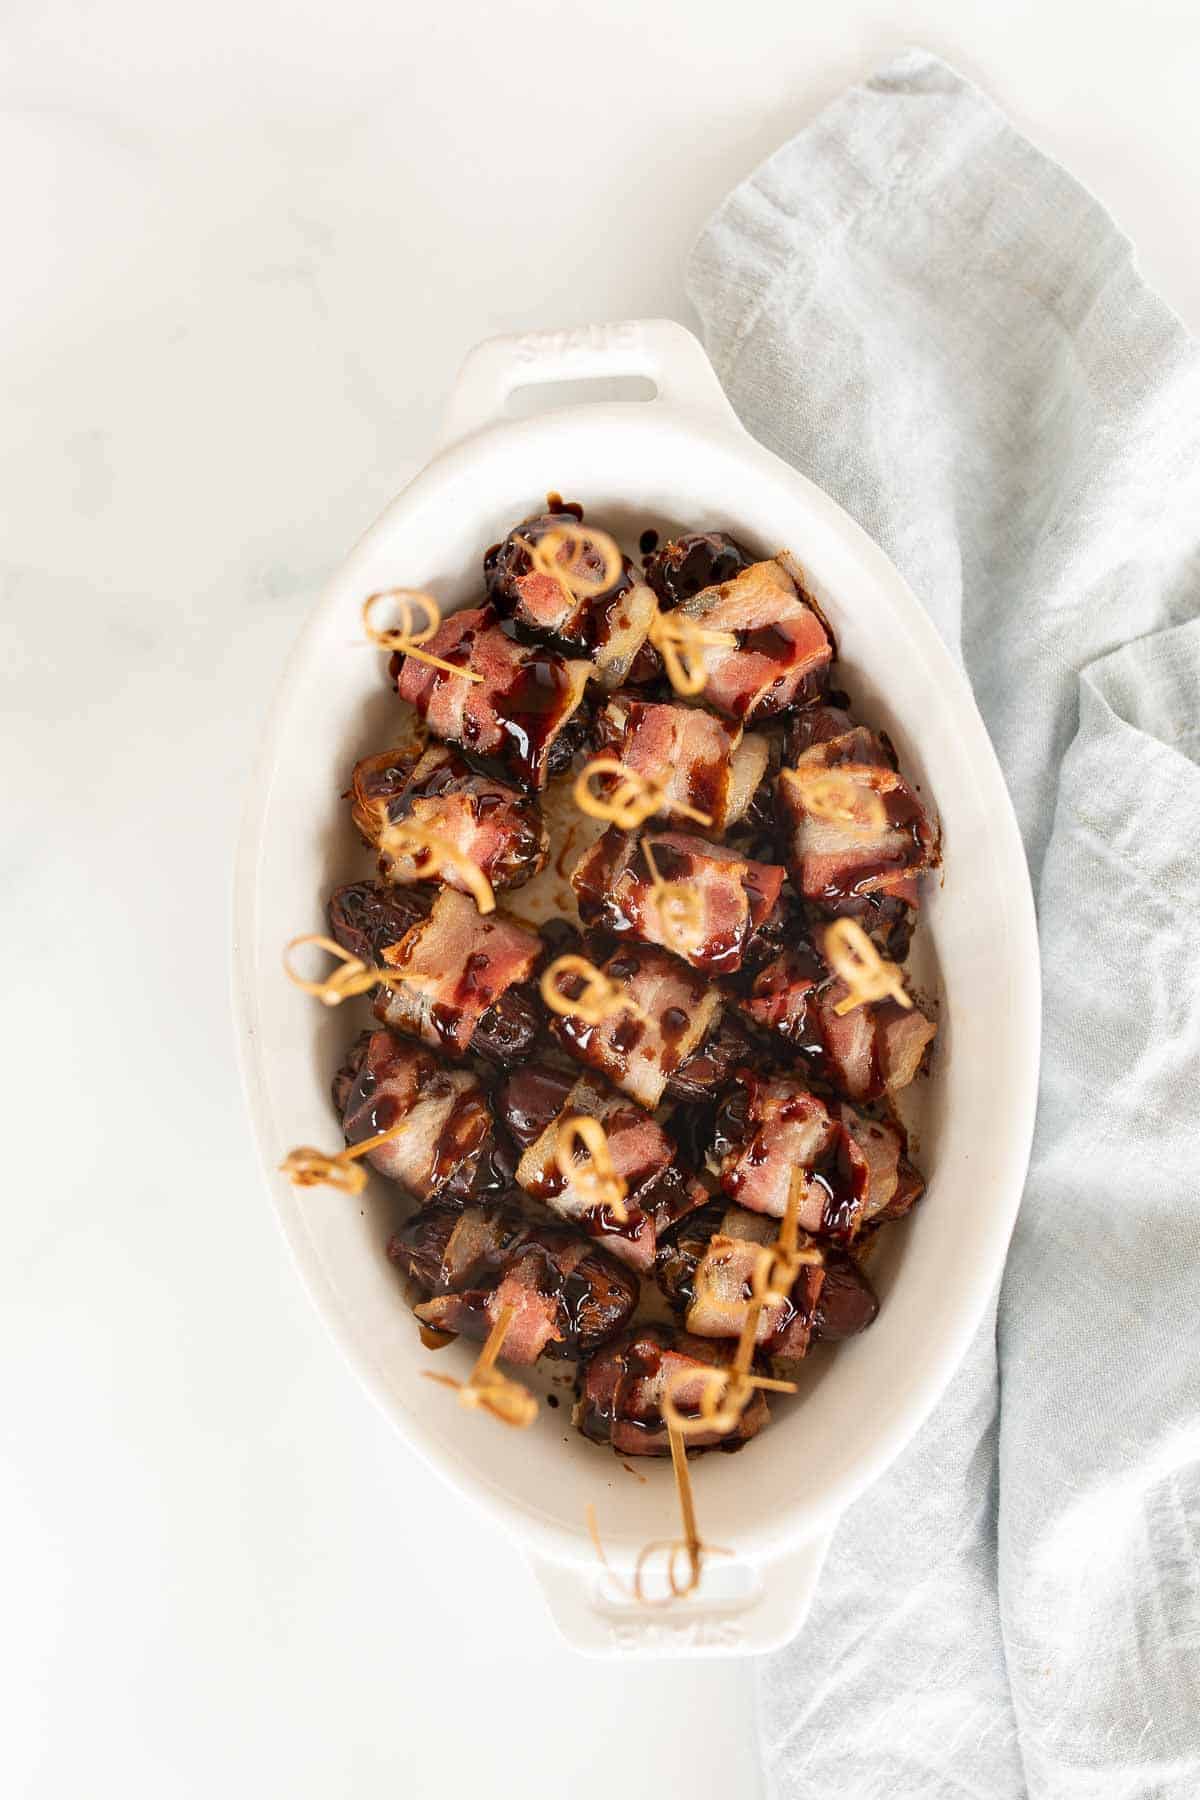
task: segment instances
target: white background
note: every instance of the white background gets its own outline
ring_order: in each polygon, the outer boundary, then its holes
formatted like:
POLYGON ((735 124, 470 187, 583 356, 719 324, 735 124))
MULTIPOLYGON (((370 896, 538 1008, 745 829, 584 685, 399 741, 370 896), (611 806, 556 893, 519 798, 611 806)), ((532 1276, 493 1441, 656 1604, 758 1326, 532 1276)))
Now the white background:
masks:
POLYGON ((954 59, 1105 201, 1137 242, 1145 270, 1193 326, 1200 312, 1194 221, 1200 153, 1200 21, 1193 0, 805 5, 799 0, 470 4, 470 0, 69 4, 10 0, 0 8, 0 314, 0 576, 4 637, 5 1229, 1 1254, 0 1791, 9 1796, 470 1796, 757 1795, 750 1669, 733 1664, 631 1670, 581 1663, 559 1647, 523 1565, 399 1447, 329 1345, 292 1271, 256 1177, 235 1074, 226 995, 228 872, 244 777, 280 660, 325 573, 427 451, 445 391, 467 346, 490 331, 636 315, 689 316, 680 270, 689 242, 728 188, 841 88, 913 40, 954 59))

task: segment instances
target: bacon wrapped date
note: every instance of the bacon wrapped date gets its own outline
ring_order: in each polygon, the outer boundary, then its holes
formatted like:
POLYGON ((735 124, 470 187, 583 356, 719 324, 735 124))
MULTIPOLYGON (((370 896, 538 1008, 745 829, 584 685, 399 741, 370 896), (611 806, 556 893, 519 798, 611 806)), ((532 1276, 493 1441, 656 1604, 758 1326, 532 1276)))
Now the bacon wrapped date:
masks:
MULTIPOLYGON (((706 673, 702 700, 734 719, 749 722, 775 715, 805 699, 815 698, 835 650, 825 622, 783 561, 774 559, 745 563, 728 579, 720 579, 679 599, 675 610, 706 630, 731 633, 737 642, 702 646, 698 652, 706 673)), ((659 552, 654 575, 665 592, 673 581, 679 587, 690 585, 681 575, 690 555, 702 563, 704 552, 694 541, 672 570, 670 557, 689 543, 686 539, 659 552)))
MULTIPOLYGON (((736 1340, 744 1328, 753 1295, 752 1282, 760 1250, 776 1240, 776 1227, 765 1216, 715 1202, 693 1215, 658 1254, 658 1283, 692 1335, 736 1340)), ((787 1298, 761 1307, 755 1337, 757 1348, 774 1362, 798 1362, 809 1346, 825 1274, 823 1262, 801 1266, 787 1298)), ((814 1251, 814 1241, 801 1235, 800 1248, 814 1251)))
MULTIPOLYGON (((619 1456, 670 1454, 669 1434, 662 1415, 663 1396, 670 1384, 676 1408, 684 1416, 698 1416, 706 1371, 730 1365, 733 1347, 655 1323, 631 1327, 579 1366, 574 1423, 588 1440, 610 1446, 619 1456), (680 1378, 691 1372, 696 1378, 694 1385, 680 1378)), ((755 1390, 735 1429, 724 1434, 715 1430, 688 1434, 688 1450, 715 1447, 735 1449, 759 1432, 770 1416, 763 1392, 755 1390)))
POLYGON ((754 1026, 777 1033, 801 1055, 807 1068, 857 1101, 898 1092, 916 1078, 938 1026, 916 1003, 906 1009, 893 1000, 859 1006, 840 1016, 835 1008, 849 995, 847 985, 832 973, 811 942, 803 938, 775 956, 747 980, 728 990, 737 1007, 754 1026))
POLYGON ((778 1219, 785 1214, 794 1173, 801 1172, 804 1188, 798 1216, 799 1228, 816 1236, 848 1243, 861 1227, 868 1203, 870 1162, 840 1112, 834 1111, 797 1081, 787 1076, 765 1076, 742 1067, 736 1073, 736 1085, 721 1105, 713 1151, 722 1192, 742 1207, 778 1219))
MULTIPOLYGON (((646 639, 656 610, 654 596, 649 587, 637 579, 630 559, 624 556, 620 574, 605 591, 578 598, 551 576, 533 568, 527 545, 538 543, 554 530, 578 534, 582 507, 545 512, 523 521, 485 555, 484 572, 486 595, 497 611, 530 633, 555 644, 569 654, 590 656, 602 685, 612 688, 626 680, 646 639)), ((579 566, 595 580, 604 578, 603 562, 585 550, 579 566)))
POLYGON ((571 1360, 588 1356, 628 1322, 638 1299, 637 1281, 612 1257, 568 1226, 535 1213, 521 1197, 511 1196, 497 1203, 459 1207, 438 1202, 419 1211, 402 1226, 389 1245, 389 1257, 429 1296, 413 1308, 418 1319, 428 1327, 482 1341, 508 1306, 513 1315, 500 1350, 501 1360, 528 1366, 543 1356, 571 1360))
POLYGON ((389 888, 377 883, 351 883, 335 891, 328 908, 332 936, 349 952, 402 978, 402 987, 379 986, 372 1009, 382 1022, 458 1057, 470 1051, 505 1066, 529 1055, 541 1031, 542 1013, 531 977, 545 950, 540 938, 497 913, 481 916, 467 896, 445 888, 431 904, 414 890, 389 888))
POLYGON ((909 915, 919 905, 919 875, 938 861, 937 834, 916 793, 899 774, 895 754, 889 742, 851 721, 841 710, 822 706, 798 717, 791 736, 790 767, 802 776, 816 777, 828 770, 844 780, 853 818, 843 821, 826 816, 809 801, 804 786, 781 773, 776 792, 776 808, 785 859, 796 890, 823 914, 856 917, 869 929, 880 929, 896 955, 906 950, 909 915), (857 790, 862 802, 852 801, 857 790))
POLYGON ((897 1121, 872 1118, 843 1103, 839 1109, 840 1117, 868 1168, 869 1176, 867 1192, 862 1211, 862 1226, 873 1228, 905 1216, 924 1192, 924 1179, 908 1159, 906 1135, 897 1121))
MULTIPOLYGON (((454 748, 433 741, 417 757, 390 751, 361 760, 353 771, 350 790, 354 823, 367 844, 378 849, 385 826, 406 820, 434 832, 478 868, 496 891, 514 888, 533 878, 547 863, 549 840, 536 800, 518 788, 474 769, 454 748)), ((431 881, 428 866, 418 855, 381 850, 379 864, 381 877, 398 886, 431 881)), ((447 863, 432 878, 465 893, 470 891, 461 873, 447 863)))
POLYGON ((540 791, 552 775, 568 767, 585 723, 578 716, 595 665, 584 659, 565 659, 550 648, 523 645, 501 628, 495 609, 488 605, 450 614, 422 649, 456 666, 469 667, 482 679, 474 683, 396 651, 389 666, 400 698, 410 703, 436 737, 479 757, 497 760, 521 784, 540 791))
POLYGON ((590 1235, 602 1239, 608 1250, 642 1274, 652 1269, 660 1235, 709 1198, 703 1185, 679 1166, 679 1148, 648 1114, 591 1076, 578 1078, 544 1066, 533 1065, 513 1073, 495 1093, 495 1110, 523 1150, 516 1169, 516 1180, 525 1191, 590 1235), (613 1170, 625 1182, 627 1220, 620 1221, 609 1207, 599 1206, 564 1176, 558 1164, 559 1132, 563 1120, 577 1116, 595 1117, 603 1126, 613 1170))
MULTIPOLYGON (((765 1217, 717 1200, 689 1217, 659 1251, 656 1268, 658 1284, 689 1332, 699 1336, 736 1339, 744 1327, 758 1252, 776 1239, 776 1226, 765 1217)), ((840 1341, 867 1328, 878 1312, 878 1300, 865 1273, 847 1252, 801 1235, 800 1247, 820 1255, 820 1263, 802 1265, 787 1300, 763 1306, 756 1335, 758 1347, 776 1367, 801 1360, 812 1341, 840 1341)))
POLYGON ((668 816, 673 807, 689 807, 712 819, 711 831, 719 835, 746 817, 768 771, 770 748, 766 738, 700 708, 664 701, 648 701, 626 691, 613 695, 597 715, 592 736, 599 752, 613 755, 635 773, 662 786, 668 816))
MULTIPOLYGON (((695 972, 666 952, 652 947, 632 944, 623 946, 602 965, 602 973, 622 988, 638 1011, 620 1010, 593 1025, 576 1013, 553 1017, 552 1027, 561 1044, 577 1060, 605 1076, 650 1112, 658 1106, 672 1076, 683 1068, 715 1032, 722 1010, 722 997, 695 972)), ((568 1000, 583 987, 574 976, 560 985, 568 1000)))
POLYGON ((668 949, 682 956, 692 967, 715 976, 739 971, 754 939, 777 910, 785 872, 782 867, 746 858, 731 848, 678 832, 624 832, 614 825, 581 857, 570 877, 584 925, 668 949), (655 871, 662 882, 686 885, 698 910, 697 929, 682 933, 663 917, 655 871))
POLYGON ((354 1145, 407 1121, 407 1130, 368 1153, 366 1160, 383 1175, 396 1181, 420 1201, 477 1194, 492 1187, 505 1176, 497 1157, 491 1108, 477 1077, 465 1071, 445 1068, 430 1052, 384 1030, 360 1034, 333 1083, 333 1099, 347 1144, 354 1145))

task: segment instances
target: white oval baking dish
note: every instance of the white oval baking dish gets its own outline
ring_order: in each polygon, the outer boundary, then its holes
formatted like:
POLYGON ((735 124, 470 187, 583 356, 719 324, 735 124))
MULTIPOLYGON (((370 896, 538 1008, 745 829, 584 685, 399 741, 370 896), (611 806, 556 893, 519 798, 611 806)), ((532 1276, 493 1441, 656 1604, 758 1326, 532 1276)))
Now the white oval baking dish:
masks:
MULTIPOLYGON (((251 792, 235 882, 234 986, 244 1078, 269 1190, 314 1302, 360 1375, 407 1442, 529 1556, 567 1641, 597 1655, 750 1654, 784 1642, 802 1623, 836 1519, 911 1438, 955 1370, 999 1276, 1021 1192, 1035 1115, 1040 1003, 1036 927, 1023 850, 1002 777, 968 687, 913 594, 880 549, 822 492, 741 429, 698 342, 673 322, 634 322, 492 340, 468 355, 450 401, 443 442, 433 460, 390 505, 340 568, 302 634, 280 685, 251 792), (709 1455, 691 1463, 704 1537, 737 1553, 712 1561, 698 1594, 667 1609, 635 1610, 599 1572, 585 1526, 585 1506, 595 1502, 610 1560, 627 1567, 645 1541, 675 1534, 678 1519, 669 1464, 646 1458, 635 1479, 546 1407, 527 1434, 465 1412, 418 1372, 431 1364, 383 1251, 396 1211, 395 1190, 375 1176, 361 1203, 324 1189, 294 1190, 276 1171, 290 1145, 337 1141, 327 1090, 342 1047, 363 1021, 317 1006, 282 979, 280 948, 294 933, 321 927, 323 897, 365 863, 338 794, 356 757, 389 744, 396 703, 359 632, 364 595, 393 584, 432 588, 445 606, 476 601, 482 551, 553 489, 584 502, 591 517, 630 539, 644 528, 724 528, 764 553, 790 547, 835 627, 849 689, 867 719, 890 730, 907 771, 935 801, 945 835, 945 883, 929 883, 917 976, 942 1006, 934 1075, 920 1086, 914 1123, 930 1191, 909 1222, 891 1230, 872 1271, 884 1298, 878 1321, 863 1337, 813 1357, 803 1397, 774 1405, 774 1424, 736 1456, 709 1455), (630 375, 650 378, 654 400, 577 405, 525 419, 505 418, 508 396, 528 385, 630 375)), ((434 1365, 466 1371, 470 1347, 454 1344, 434 1365)))

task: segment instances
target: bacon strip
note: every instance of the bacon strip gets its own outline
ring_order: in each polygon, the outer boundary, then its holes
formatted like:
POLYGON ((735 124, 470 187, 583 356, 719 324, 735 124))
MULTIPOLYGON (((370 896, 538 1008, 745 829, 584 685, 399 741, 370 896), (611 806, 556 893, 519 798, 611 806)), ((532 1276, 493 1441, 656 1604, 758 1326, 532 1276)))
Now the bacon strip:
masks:
POLYGON ((673 806, 693 808, 711 817, 713 832, 720 835, 745 815, 765 775, 769 758, 768 740, 701 709, 677 704, 645 701, 625 692, 613 696, 597 716, 597 748, 615 756, 630 769, 664 787, 668 814, 673 806))
POLYGON ((383 1175, 401 1184, 422 1202, 452 1191, 465 1195, 493 1138, 492 1114, 479 1081, 471 1073, 446 1069, 428 1051, 403 1041, 386 1030, 361 1034, 334 1083, 334 1100, 348 1145, 359 1143, 407 1119, 408 1129, 368 1154, 366 1160, 383 1175))
POLYGON ((785 876, 783 867, 746 859, 735 851, 694 836, 668 832, 624 833, 612 826, 581 858, 570 875, 583 924, 672 950, 695 968, 717 975, 738 971, 753 938, 775 910, 785 876), (663 922, 645 847, 647 843, 661 881, 684 884, 699 898, 703 917, 696 939, 677 942, 663 922))
POLYGON ((580 706, 594 667, 589 661, 566 660, 550 649, 524 647, 500 628, 494 608, 487 606, 451 613, 423 649, 458 666, 468 666, 483 679, 473 683, 397 653, 390 664, 399 697, 411 704, 437 737, 478 755, 498 759, 519 781, 540 790, 556 770, 563 748, 569 761, 570 739, 559 740, 580 706))
MULTIPOLYGON (((697 1415, 702 1394, 702 1376, 707 1369, 729 1366, 731 1347, 655 1324, 629 1328, 623 1335, 597 1352, 581 1369, 574 1422, 583 1435, 623 1456, 669 1454, 669 1434, 662 1418, 662 1399, 670 1384, 678 1411, 697 1415), (690 1370, 698 1379, 673 1387, 677 1378, 690 1370)), ((769 1420, 766 1398, 757 1389, 732 1433, 702 1432, 688 1436, 688 1448, 707 1448, 724 1442, 729 1448, 754 1436, 769 1420)))
MULTIPOLYGON (((659 1104, 669 1077, 697 1049, 715 1026, 722 1008, 721 996, 681 962, 659 949, 629 944, 603 963, 603 972, 622 987, 645 1017, 623 1010, 592 1026, 575 1015, 556 1016, 551 1023, 560 1041, 574 1058, 603 1074, 650 1112, 659 1104)), ((570 997, 570 982, 562 983, 562 992, 570 997)))
POLYGON ((756 1025, 780 1033, 804 1057, 806 1065, 857 1100, 898 1092, 916 1077, 938 1026, 915 1004, 908 1010, 891 1000, 875 1005, 862 1005, 840 1016, 835 1007, 849 994, 845 983, 833 976, 811 944, 801 942, 785 950, 759 970, 748 989, 733 996, 741 1011, 756 1025))
POLYGON ((544 950, 540 938, 497 913, 481 916, 470 899, 454 890, 442 889, 427 917, 382 951, 382 964, 403 978, 402 987, 381 989, 375 1010, 384 1023, 458 1055, 465 1054, 480 1019, 510 988, 530 978, 544 950))
MULTIPOLYGON (((385 826, 405 819, 433 831, 480 869, 495 890, 517 887, 539 873, 548 859, 549 839, 536 801, 516 787, 476 771, 452 748, 433 741, 415 761, 391 751, 359 761, 351 780, 352 817, 365 842, 377 848, 385 826)), ((384 879, 399 886, 431 880, 424 862, 411 854, 380 853, 379 870, 384 879)), ((448 865, 432 878, 465 893, 470 891, 461 874, 448 865)))
POLYGON ((764 1078, 744 1069, 737 1072, 738 1088, 724 1106, 718 1121, 719 1180, 723 1191, 742 1207, 780 1219, 785 1214, 794 1171, 802 1171, 806 1182, 797 1221, 803 1231, 848 1242, 860 1227, 868 1201, 869 1163, 844 1121, 795 1080, 785 1077, 764 1078))
POLYGON ((435 1205, 423 1209, 406 1222, 389 1246, 389 1256, 431 1296, 413 1309, 424 1324, 482 1341, 507 1306, 514 1312, 499 1355, 508 1363, 531 1364, 544 1354, 556 1358, 585 1357, 626 1324, 637 1302, 637 1283, 612 1257, 560 1223, 533 1216, 517 1198, 488 1207, 435 1205))
POLYGON ((895 900, 912 909, 919 905, 918 876, 938 861, 935 830, 913 789, 896 773, 894 759, 880 739, 860 726, 837 735, 818 739, 796 757, 794 767, 802 771, 836 770, 866 796, 876 795, 885 813, 885 824, 873 828, 866 816, 845 824, 819 815, 808 807, 803 789, 781 775, 777 790, 777 817, 787 837, 787 862, 794 884, 804 897, 832 915, 864 911, 864 903, 895 900))
MULTIPOLYGON (((651 588, 636 580, 628 556, 617 580, 605 592, 575 600, 554 578, 534 570, 523 543, 537 543, 552 530, 579 531, 579 520, 573 512, 557 510, 525 520, 485 557, 485 582, 488 598, 499 612, 531 631, 591 657, 603 686, 611 688, 625 681, 646 638, 657 607, 651 588)), ((594 567, 596 578, 603 577, 603 562, 593 558, 584 566, 594 567)))
POLYGON ((780 713, 795 702, 806 682, 810 687, 833 658, 833 644, 819 615, 803 598, 792 578, 777 560, 754 563, 727 582, 716 584, 681 602, 678 610, 707 629, 735 633, 737 647, 709 646, 701 651, 706 672, 703 700, 735 719, 749 721, 780 713))
MULTIPOLYGON (((648 1114, 586 1075, 570 1085, 552 1119, 526 1147, 516 1170, 516 1179, 525 1191, 592 1236, 602 1238, 610 1252, 643 1274, 653 1267, 659 1231, 706 1201, 708 1195, 698 1182, 681 1177, 672 1167, 678 1154, 676 1147, 648 1114), (603 1124, 614 1171, 625 1181, 627 1220, 620 1222, 609 1208, 596 1206, 562 1175, 557 1159, 561 1121, 579 1115, 594 1117, 603 1124)), ((506 1118, 522 1108, 522 1095, 546 1081, 543 1072, 521 1070, 511 1078, 497 1104, 506 1118)))

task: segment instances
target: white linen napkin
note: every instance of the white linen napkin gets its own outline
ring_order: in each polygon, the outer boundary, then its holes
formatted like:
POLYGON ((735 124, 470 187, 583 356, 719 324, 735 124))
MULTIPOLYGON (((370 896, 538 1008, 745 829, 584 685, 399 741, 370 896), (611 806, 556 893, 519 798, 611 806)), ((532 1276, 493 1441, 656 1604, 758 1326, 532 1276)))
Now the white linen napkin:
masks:
POLYGON ((1045 1037, 1039 1120, 1030 1176, 998 1305, 944 1401, 904 1457, 842 1522, 805 1630, 760 1672, 761 1743, 774 1795, 831 1799, 1195 1800, 1200 1793, 1200 971, 1194 922, 1200 882, 1200 356, 1178 321, 1138 276, 1129 244, 1096 202, 954 71, 914 50, 842 98, 738 188, 704 231, 688 281, 718 371, 748 428, 838 498, 895 559, 966 666, 1010 784, 1038 895, 1044 961, 1045 1037))

